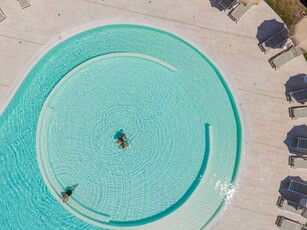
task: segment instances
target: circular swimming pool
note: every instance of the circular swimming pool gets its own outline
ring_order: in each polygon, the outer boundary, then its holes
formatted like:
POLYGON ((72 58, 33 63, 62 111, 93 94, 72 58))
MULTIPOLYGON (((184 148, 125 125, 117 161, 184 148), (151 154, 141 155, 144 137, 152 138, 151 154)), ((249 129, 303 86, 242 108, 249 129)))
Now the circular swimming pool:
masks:
MULTIPOLYGON (((232 95, 225 81, 215 66, 200 52, 188 43, 178 37, 164 31, 139 25, 109 25, 82 32, 62 42, 50 50, 35 66, 27 77, 30 88, 40 84, 40 91, 45 96, 34 102, 39 105, 39 119, 37 124, 36 141, 37 158, 41 174, 51 194, 70 212, 81 219, 92 224, 106 228, 145 226, 158 223, 173 228, 180 226, 186 229, 196 229, 207 225, 221 209, 235 180, 240 159, 241 143, 241 127, 238 112, 232 95), (67 203, 61 203, 61 195, 67 187, 74 184, 79 184, 67 203), (122 149, 117 143, 120 132, 126 134, 128 146, 122 149)), ((53 214, 62 216, 65 211, 61 209, 53 214)))

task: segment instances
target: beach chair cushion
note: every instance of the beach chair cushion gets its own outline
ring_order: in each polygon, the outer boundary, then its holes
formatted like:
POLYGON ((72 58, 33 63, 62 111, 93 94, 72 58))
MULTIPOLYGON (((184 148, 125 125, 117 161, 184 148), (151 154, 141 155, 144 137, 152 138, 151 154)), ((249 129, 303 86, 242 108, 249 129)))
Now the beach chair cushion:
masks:
POLYGON ((297 57, 303 54, 303 51, 299 48, 295 47, 291 47, 291 48, 281 53, 277 56, 269 60, 270 63, 273 68, 278 69, 292 60, 296 57, 297 57))
POLYGON ((281 229, 286 230, 305 230, 306 228, 300 223, 296 221, 290 219, 283 216, 278 216, 276 221, 276 225, 281 229))
POLYGON ((233 20, 237 22, 241 19, 252 6, 256 4, 249 4, 245 5, 244 3, 239 3, 237 7, 230 12, 228 16, 233 20))
POLYGON ((282 209, 299 215, 303 215, 303 212, 304 214, 306 208, 305 208, 299 204, 295 202, 288 200, 280 196, 277 203, 278 207, 282 209))
POLYGON ((281 225, 281 229, 286 230, 301 230, 301 224, 293 221, 292 220, 284 219, 281 225))
POLYGON ((289 108, 289 115, 292 119, 296 119, 305 118, 307 117, 307 108, 306 106, 304 107, 293 107, 289 108))
POLYGON ((19 3, 21 8, 23 9, 28 7, 32 5, 31 4, 30 0, 18 0, 19 3))
POLYGON ((296 168, 307 169, 307 157, 302 157, 290 156, 290 163, 291 167, 296 168))

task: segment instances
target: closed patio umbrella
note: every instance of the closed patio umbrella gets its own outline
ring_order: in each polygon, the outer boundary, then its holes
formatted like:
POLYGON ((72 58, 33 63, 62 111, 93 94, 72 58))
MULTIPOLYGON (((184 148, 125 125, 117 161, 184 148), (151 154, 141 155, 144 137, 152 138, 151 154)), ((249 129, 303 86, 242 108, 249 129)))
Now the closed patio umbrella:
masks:
POLYGON ((290 37, 296 47, 298 47, 304 51, 305 52, 307 52, 307 17, 304 17, 299 20, 293 25, 290 28, 290 37))

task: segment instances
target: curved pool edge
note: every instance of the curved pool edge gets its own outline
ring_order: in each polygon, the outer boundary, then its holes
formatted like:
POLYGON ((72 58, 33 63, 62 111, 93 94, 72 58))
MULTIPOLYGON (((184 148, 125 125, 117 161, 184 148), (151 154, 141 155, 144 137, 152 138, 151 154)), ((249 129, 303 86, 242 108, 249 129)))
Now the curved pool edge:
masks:
POLYGON ((232 107, 236 109, 235 112, 236 116, 236 122, 239 121, 239 126, 241 131, 239 135, 241 139, 241 142, 239 146, 240 152, 237 148, 236 161, 236 166, 229 185, 228 190, 222 201, 216 211, 212 216, 208 222, 201 227, 201 229, 205 229, 210 228, 214 226, 221 221, 224 214, 232 204, 233 200, 239 195, 241 189, 242 173, 246 168, 246 163, 247 154, 249 151, 248 124, 246 119, 243 119, 246 115, 243 103, 242 103, 235 86, 230 76, 224 71, 224 67, 219 63, 211 52, 204 48, 199 46, 196 41, 188 40, 190 39, 183 38, 202 53, 206 53, 206 57, 217 73, 223 85, 226 85, 227 93, 232 98, 231 103, 232 107))
POLYGON ((248 147, 247 126, 246 120, 242 120, 244 112, 241 101, 234 86, 234 84, 231 79, 226 73, 221 66, 212 53, 203 47, 197 44, 198 42, 186 35, 181 32, 178 33, 171 30, 157 28, 172 34, 180 39, 197 52, 206 60, 209 65, 213 68, 227 93, 229 98, 236 122, 237 126, 237 147, 235 165, 233 173, 229 184, 228 191, 234 191, 231 193, 226 193, 222 201, 215 212, 209 220, 200 229, 204 229, 213 225, 219 221, 216 217, 223 214, 227 209, 230 204, 231 206, 231 201, 234 195, 237 195, 238 191, 240 188, 240 184, 239 184, 241 172, 243 171, 246 153, 248 147))
MULTIPOLYGON (((237 137, 237 148, 236 153, 235 164, 232 176, 226 193, 222 201, 218 207, 215 212, 207 222, 200 229, 204 229, 215 224, 218 220, 215 218, 219 215, 222 215, 222 212, 225 212, 228 206, 225 206, 225 204, 231 205, 231 199, 233 198, 233 194, 236 194, 239 186, 238 181, 239 172, 241 172, 242 167, 240 163, 242 160, 242 155, 245 155, 245 146, 242 144, 245 143, 245 127, 242 123, 240 118, 242 113, 244 113, 240 110, 244 108, 242 108, 237 106, 239 101, 240 101, 238 96, 235 92, 233 83, 232 83, 230 78, 227 78, 227 74, 223 73, 221 67, 217 64, 204 55, 201 48, 199 48, 190 43, 203 58, 207 60, 218 76, 223 86, 226 91, 228 96, 231 103, 232 110, 233 110, 236 123, 237 137)), ((243 105, 240 102, 239 105, 243 105)))

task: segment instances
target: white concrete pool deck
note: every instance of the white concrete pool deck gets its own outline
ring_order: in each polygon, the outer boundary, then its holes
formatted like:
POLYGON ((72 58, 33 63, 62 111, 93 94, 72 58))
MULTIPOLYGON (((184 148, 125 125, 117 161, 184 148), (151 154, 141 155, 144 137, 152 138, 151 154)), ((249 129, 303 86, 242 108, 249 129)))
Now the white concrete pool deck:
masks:
POLYGON ((237 190, 226 210, 221 213, 213 222, 209 229, 276 229, 275 222, 277 215, 283 215, 306 224, 306 220, 295 215, 278 209, 276 203, 279 194, 280 182, 288 176, 300 176, 307 181, 307 170, 291 169, 288 164, 288 149, 284 142, 289 131, 296 125, 304 124, 307 119, 294 121, 289 118, 288 111, 289 104, 285 97, 285 85, 289 78, 301 74, 307 74, 307 64, 303 56, 298 57, 277 71, 271 68, 268 59, 282 50, 278 49, 263 55, 258 47, 257 28, 265 20, 275 19, 281 21, 268 5, 262 1, 259 5, 254 7, 237 23, 233 22, 224 11, 220 11, 210 4, 215 0, 192 0, 188 1, 176 0, 153 0, 149 1, 131 0, 32 0, 32 6, 22 10, 17 1, 2 0, 0 7, 7 18, 0 23, 0 112, 5 108, 23 78, 27 68, 33 61, 33 57, 38 57, 46 45, 52 41, 60 40, 59 36, 63 33, 88 23, 98 20, 109 22, 132 21, 164 28, 186 38, 203 51, 219 69, 231 85, 233 92, 238 98, 239 107, 242 111, 241 117, 245 131, 245 151, 241 163, 237 190))

